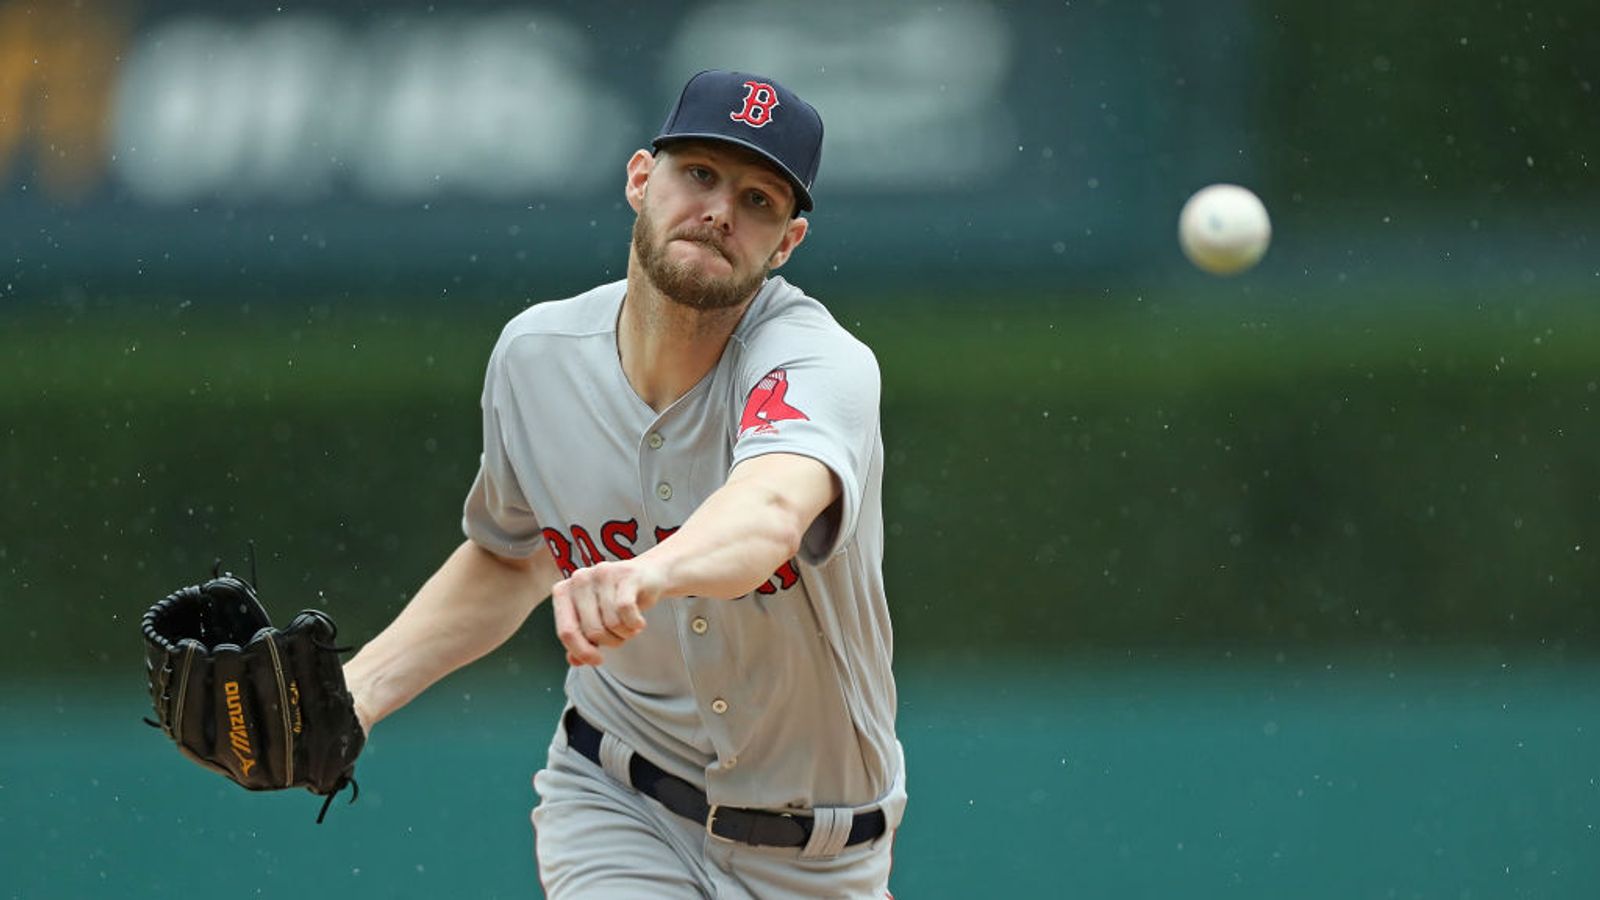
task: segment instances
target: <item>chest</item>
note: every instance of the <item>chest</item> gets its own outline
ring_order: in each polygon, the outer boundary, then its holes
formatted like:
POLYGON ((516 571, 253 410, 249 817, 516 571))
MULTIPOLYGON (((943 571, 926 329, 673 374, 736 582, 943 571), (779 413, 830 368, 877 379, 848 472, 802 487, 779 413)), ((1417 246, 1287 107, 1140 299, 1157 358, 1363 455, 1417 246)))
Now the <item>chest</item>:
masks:
POLYGON ((634 395, 614 358, 594 358, 597 354, 570 354, 560 359, 532 360, 513 375, 517 380, 510 407, 501 413, 502 438, 519 484, 557 557, 577 568, 604 559, 629 559, 653 546, 677 528, 712 493, 724 484, 732 459, 733 422, 725 367, 719 366, 686 395, 658 414, 634 395))

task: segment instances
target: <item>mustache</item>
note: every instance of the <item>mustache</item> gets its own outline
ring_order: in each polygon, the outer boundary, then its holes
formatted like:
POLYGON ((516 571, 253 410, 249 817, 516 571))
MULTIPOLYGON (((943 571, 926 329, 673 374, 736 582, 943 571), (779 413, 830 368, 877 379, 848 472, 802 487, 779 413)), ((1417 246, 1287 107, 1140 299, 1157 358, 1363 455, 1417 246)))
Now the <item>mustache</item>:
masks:
POLYGON ((725 249, 721 232, 710 226, 701 226, 682 229, 674 233, 670 239, 692 241, 706 245, 725 259, 731 261, 725 249))

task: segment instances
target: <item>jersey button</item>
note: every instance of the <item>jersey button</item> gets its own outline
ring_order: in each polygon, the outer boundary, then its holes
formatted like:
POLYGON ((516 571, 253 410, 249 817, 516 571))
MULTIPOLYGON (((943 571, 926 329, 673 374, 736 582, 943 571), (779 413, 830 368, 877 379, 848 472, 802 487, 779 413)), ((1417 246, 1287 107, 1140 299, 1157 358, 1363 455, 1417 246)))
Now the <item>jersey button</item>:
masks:
POLYGON ((664 439, 659 432, 652 432, 647 437, 647 444, 652 449, 660 449, 664 443, 664 439))
POLYGON ((672 499, 672 489, 669 483, 662 482, 657 485, 656 491, 658 498, 664 501, 672 499))
POLYGON ((712 711, 719 715, 723 714, 728 710, 728 705, 726 701, 720 698, 717 698, 712 701, 711 706, 712 711))
POLYGON ((737 757, 730 757, 724 760, 721 763, 723 769, 733 769, 737 764, 737 757))
POLYGON ((708 621, 703 617, 695 617, 691 623, 691 628, 695 634, 703 635, 707 632, 709 625, 708 621))

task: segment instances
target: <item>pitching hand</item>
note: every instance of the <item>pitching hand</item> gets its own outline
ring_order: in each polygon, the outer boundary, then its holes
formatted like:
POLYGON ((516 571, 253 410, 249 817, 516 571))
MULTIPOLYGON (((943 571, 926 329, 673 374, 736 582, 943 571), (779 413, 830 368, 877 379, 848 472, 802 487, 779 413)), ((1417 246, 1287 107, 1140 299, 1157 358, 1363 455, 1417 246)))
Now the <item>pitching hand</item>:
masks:
POLYGON ((644 629, 646 624, 643 613, 654 605, 661 596, 664 580, 648 563, 636 559, 618 562, 603 562, 577 570, 573 575, 555 584, 551 594, 557 634, 567 651, 569 663, 573 665, 600 665, 603 661, 599 648, 618 646, 644 629))

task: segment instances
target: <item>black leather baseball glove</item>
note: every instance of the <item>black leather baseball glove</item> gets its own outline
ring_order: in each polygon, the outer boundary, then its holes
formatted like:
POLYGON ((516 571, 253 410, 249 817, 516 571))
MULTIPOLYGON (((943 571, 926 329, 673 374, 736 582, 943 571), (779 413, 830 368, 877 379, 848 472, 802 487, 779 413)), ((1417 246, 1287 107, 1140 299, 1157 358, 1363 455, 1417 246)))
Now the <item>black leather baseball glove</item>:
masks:
POLYGON ((325 612, 304 610, 283 629, 273 627, 250 582, 215 569, 211 580, 176 591, 146 611, 141 625, 146 645, 148 684, 158 721, 149 723, 163 729, 185 756, 251 790, 273 790, 300 786, 326 798, 316 821, 321 822, 334 795, 350 784, 355 800, 354 763, 366 740, 344 680, 335 624, 325 612))

